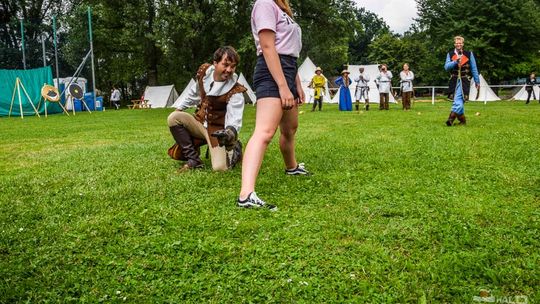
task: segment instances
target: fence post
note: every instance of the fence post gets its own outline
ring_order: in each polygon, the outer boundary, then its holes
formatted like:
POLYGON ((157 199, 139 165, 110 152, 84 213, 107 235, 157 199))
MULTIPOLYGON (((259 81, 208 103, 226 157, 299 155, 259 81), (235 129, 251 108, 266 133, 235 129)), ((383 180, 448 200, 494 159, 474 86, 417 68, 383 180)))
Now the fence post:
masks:
POLYGON ((435 87, 432 87, 432 105, 436 104, 435 103, 435 87))

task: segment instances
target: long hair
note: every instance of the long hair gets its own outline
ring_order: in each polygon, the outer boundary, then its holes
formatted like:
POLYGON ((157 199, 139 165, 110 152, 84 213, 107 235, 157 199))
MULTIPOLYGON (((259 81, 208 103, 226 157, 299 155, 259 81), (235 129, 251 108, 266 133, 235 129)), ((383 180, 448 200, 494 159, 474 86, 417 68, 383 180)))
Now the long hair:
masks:
POLYGON ((288 0, 274 0, 274 1, 289 17, 293 18, 293 14, 288 0))

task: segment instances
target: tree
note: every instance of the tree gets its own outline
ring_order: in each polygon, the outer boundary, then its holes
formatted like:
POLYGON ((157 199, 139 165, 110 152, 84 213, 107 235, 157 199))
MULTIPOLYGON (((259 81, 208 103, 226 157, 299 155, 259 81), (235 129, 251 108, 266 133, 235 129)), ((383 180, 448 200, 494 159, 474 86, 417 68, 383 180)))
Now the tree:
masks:
POLYGON ((540 18, 538 1, 530 0, 501 0, 497 1, 481 0, 477 1, 453 0, 417 0, 419 15, 419 26, 425 31, 432 46, 431 50, 436 53, 438 57, 444 58, 447 51, 452 48, 453 43, 452 38, 456 35, 464 36, 466 40, 466 49, 472 50, 478 59, 480 72, 491 81, 497 81, 517 76, 516 72, 523 69, 520 66, 526 61, 532 69, 537 62, 538 52, 540 48, 540 18))
POLYGON ((380 17, 373 13, 365 10, 365 8, 355 8, 355 17, 361 25, 363 30, 356 32, 354 38, 349 45, 349 50, 351 61, 360 64, 369 64, 370 62, 368 57, 369 47, 373 40, 384 34, 389 34, 390 30, 387 24, 380 17))

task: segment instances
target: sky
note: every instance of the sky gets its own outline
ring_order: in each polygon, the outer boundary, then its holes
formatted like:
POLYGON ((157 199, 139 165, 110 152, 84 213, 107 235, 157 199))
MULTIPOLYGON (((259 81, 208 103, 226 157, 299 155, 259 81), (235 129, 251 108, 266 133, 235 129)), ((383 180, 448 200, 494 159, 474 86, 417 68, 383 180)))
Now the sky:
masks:
POLYGON ((413 18, 417 17, 416 1, 412 0, 354 0, 357 4, 358 7, 363 7, 367 10, 373 12, 383 19, 389 26, 391 30, 397 33, 402 34, 409 29, 410 24, 413 22, 413 18))

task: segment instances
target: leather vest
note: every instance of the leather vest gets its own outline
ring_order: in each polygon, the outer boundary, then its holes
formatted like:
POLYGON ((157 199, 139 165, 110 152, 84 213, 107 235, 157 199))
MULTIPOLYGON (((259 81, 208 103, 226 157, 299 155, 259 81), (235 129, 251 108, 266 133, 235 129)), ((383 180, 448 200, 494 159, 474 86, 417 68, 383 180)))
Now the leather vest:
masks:
MULTIPOLYGON (((463 93, 465 100, 468 100, 469 96, 471 77, 471 68, 470 64, 471 52, 464 50, 462 56, 461 62, 463 62, 460 68, 457 64, 451 72, 450 70, 451 75, 449 81, 448 97, 450 98, 454 95, 457 85, 458 78, 461 76, 461 80, 463 93)), ((457 56, 454 52, 454 50, 450 50, 448 54, 452 61, 456 60, 457 56)))
POLYGON ((219 146, 216 137, 209 136, 214 132, 225 128, 225 117, 227 109, 227 105, 231 97, 235 94, 247 91, 245 87, 238 83, 235 84, 228 92, 223 95, 217 96, 207 96, 207 95, 204 89, 203 79, 206 74, 207 69, 212 65, 207 63, 199 67, 196 77, 198 83, 201 102, 197 108, 196 112, 194 114, 196 120, 203 124, 207 121, 207 131, 211 146, 215 147, 219 146))

